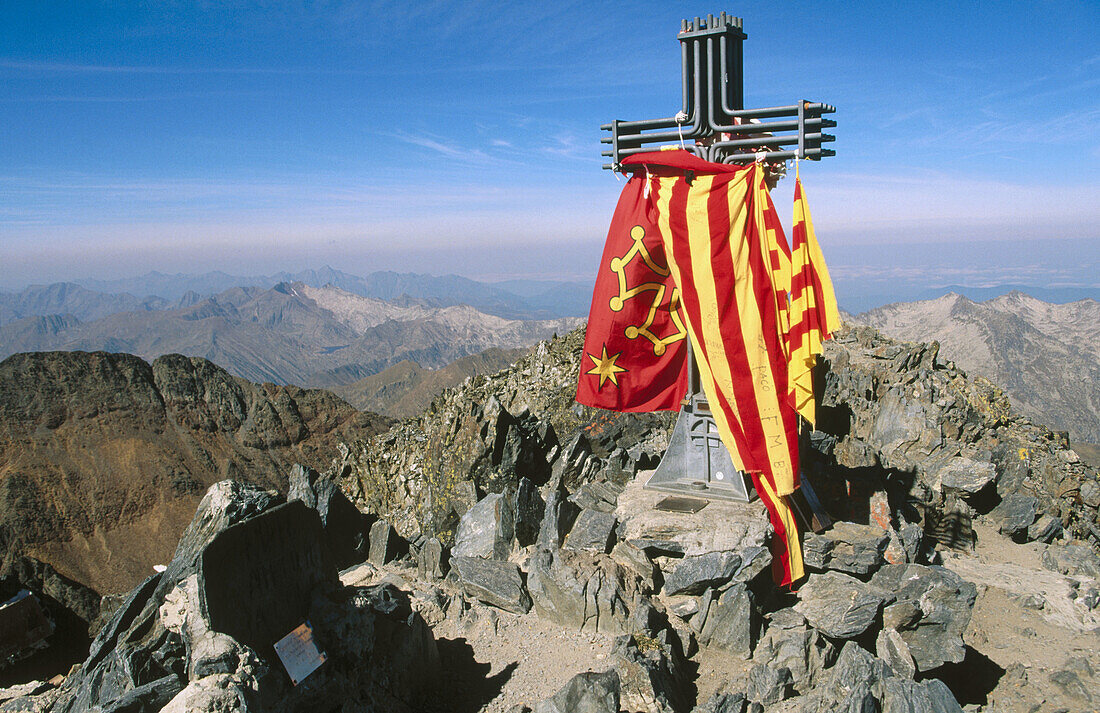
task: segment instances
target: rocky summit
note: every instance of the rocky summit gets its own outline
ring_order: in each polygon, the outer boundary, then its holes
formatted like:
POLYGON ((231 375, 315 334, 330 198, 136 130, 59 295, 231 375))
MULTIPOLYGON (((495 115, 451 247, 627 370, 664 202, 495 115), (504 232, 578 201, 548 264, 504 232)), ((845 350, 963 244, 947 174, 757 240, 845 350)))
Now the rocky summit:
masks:
POLYGON ((229 480, 210 486, 168 563, 107 611, 86 659, 63 678, 0 690, 0 710, 77 711, 438 711, 715 713, 726 712, 1091 710, 1100 705, 1100 569, 1096 471, 1082 464, 1064 437, 1015 414, 998 388, 939 361, 936 346, 893 342, 869 328, 846 329, 826 348, 818 428, 802 440, 804 470, 836 523, 804 538, 808 574, 795 591, 778 591, 770 579, 770 529, 761 503, 710 503, 692 513, 656 509, 663 496, 642 487, 669 440, 669 414, 627 415, 590 411, 572 402, 582 336, 579 331, 544 343, 499 375, 473 378, 438 397, 427 412, 375 436, 349 440, 326 470, 287 468, 288 496, 229 480))

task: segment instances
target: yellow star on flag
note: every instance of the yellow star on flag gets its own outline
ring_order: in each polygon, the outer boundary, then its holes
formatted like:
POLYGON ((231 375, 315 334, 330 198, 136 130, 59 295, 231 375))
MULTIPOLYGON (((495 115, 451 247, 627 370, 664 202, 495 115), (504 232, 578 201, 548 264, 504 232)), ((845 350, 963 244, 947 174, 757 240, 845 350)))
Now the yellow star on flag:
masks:
POLYGON ((618 388, 617 373, 626 372, 628 369, 618 366, 615 362, 621 356, 622 352, 617 353, 609 356, 605 344, 602 349, 602 357, 598 357, 590 353, 587 356, 592 360, 594 367, 586 373, 599 376, 599 388, 603 387, 605 381, 609 380, 618 388))

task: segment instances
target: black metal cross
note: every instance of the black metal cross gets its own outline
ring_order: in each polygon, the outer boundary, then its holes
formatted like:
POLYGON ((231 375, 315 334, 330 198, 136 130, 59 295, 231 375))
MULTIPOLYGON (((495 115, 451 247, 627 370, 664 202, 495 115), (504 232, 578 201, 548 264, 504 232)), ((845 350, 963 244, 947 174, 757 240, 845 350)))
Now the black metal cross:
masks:
MULTIPOLYGON (((633 154, 654 150, 653 144, 681 144, 685 148, 707 161, 725 163, 748 163, 762 159, 771 166, 793 158, 819 160, 836 152, 821 145, 836 139, 822 130, 836 126, 836 122, 821 115, 835 112, 835 106, 805 101, 790 105, 755 109, 743 109, 743 42, 746 38, 741 19, 724 13, 683 21, 678 38, 681 44, 682 74, 682 110, 674 117, 635 121, 614 121, 601 127, 611 135, 600 140, 612 148, 602 154, 613 159, 604 169, 621 170, 621 160, 633 154)), ((715 499, 747 501, 751 498, 744 474, 736 470, 728 451, 719 439, 710 408, 701 389, 693 353, 688 345, 689 386, 666 453, 646 488, 715 499)))

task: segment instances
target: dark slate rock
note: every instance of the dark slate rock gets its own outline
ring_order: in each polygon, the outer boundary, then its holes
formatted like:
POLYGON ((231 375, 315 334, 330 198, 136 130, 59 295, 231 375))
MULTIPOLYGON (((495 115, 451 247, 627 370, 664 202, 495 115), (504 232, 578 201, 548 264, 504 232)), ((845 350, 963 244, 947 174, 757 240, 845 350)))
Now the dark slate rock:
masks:
POLYGON ((580 482, 586 463, 591 456, 592 452, 591 446, 583 431, 578 430, 568 442, 561 448, 559 456, 554 462, 551 471, 551 481, 558 482, 568 486, 580 482))
POLYGON ((746 698, 744 693, 736 692, 718 691, 712 695, 709 699, 693 708, 690 713, 744 713, 746 704, 746 698))
POLYGON ((701 641, 710 646, 714 646, 747 659, 751 656, 756 635, 759 629, 759 617, 751 593, 745 584, 737 582, 728 588, 718 599, 709 606, 700 636, 701 641))
POLYGON ((711 552, 700 555, 685 557, 677 563, 666 575, 662 592, 666 595, 689 594, 697 595, 712 587, 719 587, 730 581, 741 566, 741 557, 735 552, 711 552))
POLYGON ((1011 537, 1027 532, 1028 528, 1035 522, 1038 510, 1038 500, 1033 496, 1020 493, 1013 493, 1006 496, 989 514, 1001 533, 1011 537))
POLYGON ((334 589, 338 584, 337 572, 323 545, 324 535, 319 516, 300 501, 293 501, 233 526, 218 534, 204 550, 199 566, 199 585, 205 610, 211 629, 225 634, 258 652, 267 653, 273 644, 308 618, 311 600, 316 593, 334 589), (242 566, 242 553, 247 553, 247 566, 242 566))
POLYGON ((545 503, 535 484, 529 478, 521 478, 512 499, 512 503, 515 539, 521 548, 536 543, 545 510, 545 503))
POLYGON ((933 482, 939 482, 944 490, 953 490, 962 493, 964 497, 978 493, 996 479, 996 470, 993 463, 986 461, 977 461, 967 458, 956 456, 943 463, 930 475, 933 482))
POLYGON ((823 574, 812 575, 799 591, 799 601, 795 608, 804 615, 811 626, 828 636, 840 639, 849 639, 857 637, 867 631, 875 620, 883 603, 884 596, 853 577, 837 572, 827 572, 823 574))
POLYGON ((582 484, 568 499, 582 509, 611 513, 615 511, 618 498, 622 491, 622 487, 608 482, 594 482, 582 484))
POLYGON ((616 544, 611 552, 612 559, 632 572, 640 578, 646 590, 652 592, 655 588, 657 568, 645 551, 629 542, 624 541, 616 544))
POLYGON ((408 544, 389 523, 383 520, 378 520, 371 526, 369 540, 369 552, 368 561, 376 566, 381 566, 405 555, 408 551, 408 544))
POLYGON ((627 711, 653 709, 664 711, 684 710, 688 704, 677 676, 682 660, 669 644, 670 638, 662 632, 646 642, 644 650, 639 645, 637 638, 631 634, 617 637, 609 662, 619 676, 621 688, 621 707, 627 711))
POLYGON ((636 538, 628 541, 633 545, 645 551, 648 556, 653 557, 663 556, 678 557, 682 557, 685 553, 683 545, 673 540, 668 540, 653 538, 636 538))
POLYGON ((195 516, 182 535, 173 558, 165 572, 151 577, 133 590, 97 635, 79 671, 67 677, 53 709, 54 713, 74 713, 92 710, 119 699, 129 691, 171 675, 183 676, 186 665, 186 652, 179 636, 165 629, 160 621, 159 608, 167 593, 181 581, 196 572, 207 544, 220 532, 262 514, 282 502, 281 496, 253 486, 233 481, 222 481, 211 486, 198 506, 195 516))
POLYGON ((746 690, 748 699, 766 706, 777 703, 789 697, 791 692, 792 678, 790 669, 783 667, 774 667, 762 664, 755 664, 750 670, 746 690))
POLYGON ((905 643, 919 672, 927 672, 947 662, 960 663, 965 657, 965 646, 962 637, 970 620, 977 592, 975 586, 943 567, 931 567, 914 564, 884 566, 872 579, 870 585, 873 590, 891 602, 882 615, 885 626, 896 629, 905 643))
POLYGON ((933 678, 918 683, 910 680, 894 677, 883 680, 881 684, 881 695, 882 713, 962 713, 963 710, 951 692, 943 682, 933 678))
POLYGON ((292 468, 289 479, 288 501, 300 500, 319 514, 325 533, 325 540, 337 568, 342 569, 350 565, 366 560, 369 554, 369 534, 372 518, 358 511, 331 478, 323 477, 312 468, 297 464, 292 468))
POLYGON ((614 534, 617 521, 615 514, 593 510, 582 510, 563 544, 565 548, 582 551, 605 553, 609 550, 614 540, 614 534))
POLYGON ((443 578, 449 569, 449 553, 436 537, 427 539, 422 545, 418 554, 418 574, 420 578, 429 581, 443 578))
POLYGON ((885 628, 878 633, 875 644, 876 655, 890 666, 895 672, 904 677, 911 679, 915 677, 917 672, 916 665, 909 650, 908 644, 897 630, 892 628, 885 628))
POLYGON ((1050 570, 1072 576, 1086 576, 1100 579, 1100 558, 1088 543, 1077 540, 1064 543, 1055 543, 1048 546, 1044 551, 1042 557, 1043 566, 1050 570))
POLYGON ((131 689, 114 701, 102 708, 102 713, 153 713, 160 710, 178 693, 183 689, 184 684, 178 676, 170 675, 131 689))
POLYGON ((610 670, 602 673, 590 672, 577 674, 566 685, 550 698, 535 704, 533 713, 620 713, 620 680, 616 671, 610 670))
POLYGON ((450 563, 452 572, 467 594, 476 598, 483 602, 522 615, 531 609, 531 599, 524 586, 518 566, 510 562, 495 560, 487 560, 475 557, 452 556, 450 563))
POLYGON ((750 546, 740 552, 741 563, 734 575, 735 579, 742 582, 756 584, 765 572, 769 572, 773 559, 769 548, 762 546, 750 546))
POLYGON ((570 530, 578 515, 579 511, 576 505, 567 499, 567 494, 560 482, 551 486, 546 498, 543 518, 536 543, 539 550, 556 550, 560 548, 567 534, 570 530))
POLYGON ((806 692, 818 683, 824 670, 834 662, 838 652, 831 642, 819 632, 809 627, 804 616, 791 608, 785 608, 772 613, 766 630, 754 649, 753 660, 773 668, 785 668, 790 671, 794 688, 801 692, 806 692))
POLYGON ((625 573, 615 562, 605 555, 560 550, 555 552, 543 551, 529 559, 527 584, 534 606, 540 617, 575 629, 600 631, 617 634, 630 632, 630 603, 637 599, 637 590, 631 587, 632 578, 623 577, 625 573))
POLYGON ((455 538, 454 555, 464 557, 481 557, 487 559, 507 559, 510 553, 514 534, 514 514, 512 506, 505 494, 495 493, 485 497, 466 512, 461 518, 455 538))
POLYGON ((1059 519, 1047 514, 1043 514, 1027 529, 1027 539, 1030 541, 1036 541, 1049 544, 1062 535, 1064 530, 1062 523, 1059 519))
POLYGON ((889 541, 889 534, 877 527, 841 521, 835 523, 831 529, 823 533, 807 532, 804 539, 804 562, 808 568, 819 571, 830 569, 854 574, 865 575, 869 574, 885 563, 885 551, 889 541))

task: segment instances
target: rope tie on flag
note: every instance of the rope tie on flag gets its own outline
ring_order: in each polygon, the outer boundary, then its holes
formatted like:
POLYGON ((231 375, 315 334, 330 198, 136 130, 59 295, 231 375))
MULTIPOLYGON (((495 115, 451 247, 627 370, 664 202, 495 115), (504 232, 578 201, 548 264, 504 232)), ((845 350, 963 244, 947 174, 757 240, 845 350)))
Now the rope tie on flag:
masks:
POLYGON ((682 124, 686 121, 688 117, 686 113, 681 111, 676 114, 674 118, 677 123, 677 127, 681 146, 681 149, 686 150, 686 147, 682 131, 682 124))

